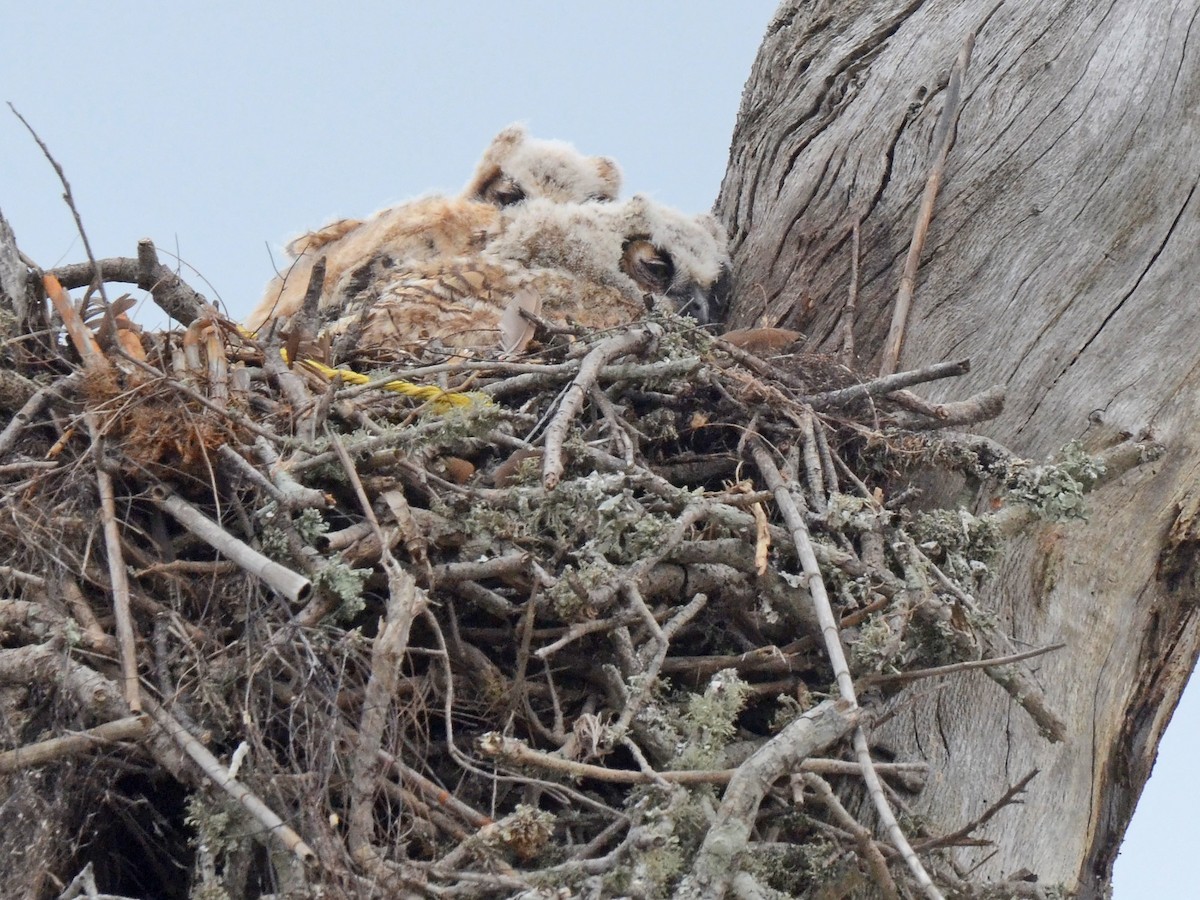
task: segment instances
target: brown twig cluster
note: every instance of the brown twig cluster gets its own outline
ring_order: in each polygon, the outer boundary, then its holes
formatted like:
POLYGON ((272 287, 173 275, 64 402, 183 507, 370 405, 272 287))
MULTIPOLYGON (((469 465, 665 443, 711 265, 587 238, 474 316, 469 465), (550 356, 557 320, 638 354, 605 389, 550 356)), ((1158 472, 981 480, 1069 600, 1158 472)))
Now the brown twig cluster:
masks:
MULTIPOLYGON (((1028 665, 997 627, 977 593, 1005 533, 1039 515, 1070 517, 1103 464, 1071 453, 1059 466, 1031 466, 990 441, 948 431, 996 413, 996 392, 939 406, 903 390, 965 371, 965 362, 863 382, 828 359, 761 358, 672 319, 602 335, 540 335, 522 361, 465 360, 387 371, 358 386, 316 370, 238 331, 175 278, 167 296, 189 298, 186 330, 143 335, 118 301, 70 298, 52 273, 4 283, 4 391, 0 392, 0 587, 0 791, 9 828, 0 848, 0 878, 35 897, 63 894, 77 871, 111 894, 240 898, 266 896, 843 896, 870 882, 886 897, 971 895, 951 847, 981 842, 979 829, 1002 805, 946 836, 899 824, 925 776, 919 761, 875 761, 871 725, 905 700, 912 681, 983 670, 1056 740, 1063 734, 1028 665), (998 514, 904 506, 909 476, 918 469, 955 470, 1007 504, 998 514)), ((1113 454, 1108 474, 1154 450, 1113 454)), ((154 271, 150 247, 126 275, 154 271)), ((89 268, 124 273, 120 260, 89 268)))

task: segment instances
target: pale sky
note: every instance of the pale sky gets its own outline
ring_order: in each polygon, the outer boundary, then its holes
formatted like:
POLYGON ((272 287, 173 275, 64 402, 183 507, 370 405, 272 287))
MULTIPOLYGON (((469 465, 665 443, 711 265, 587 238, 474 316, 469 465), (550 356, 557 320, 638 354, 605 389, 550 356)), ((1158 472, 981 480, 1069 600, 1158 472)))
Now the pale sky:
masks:
MULTIPOLYGON (((239 319, 255 305, 288 238, 342 216, 360 217, 386 205, 430 191, 455 192, 465 183, 488 140, 505 125, 521 120, 537 137, 567 139, 586 153, 613 156, 625 170, 625 194, 641 192, 691 213, 707 210, 717 196, 742 87, 776 0, 733 0, 473 3, 359 2, 71 2, 39 1, 7 4, 0 41, 0 100, 10 101, 31 122, 65 170, 97 256, 134 256, 138 238, 151 237, 168 265, 177 252, 187 281, 239 319)), ((1114 900, 1182 900, 1197 895, 1191 857, 1200 834, 1189 799, 1200 794, 1200 778, 1192 761, 1200 752, 1200 700, 1193 693, 1181 704, 1117 865, 1114 900)), ((0 205, 26 253, 46 268, 86 258, 54 173, 20 123, 4 106, 0 111, 0 205)), ((147 303, 141 321, 158 324, 153 306, 147 303)))

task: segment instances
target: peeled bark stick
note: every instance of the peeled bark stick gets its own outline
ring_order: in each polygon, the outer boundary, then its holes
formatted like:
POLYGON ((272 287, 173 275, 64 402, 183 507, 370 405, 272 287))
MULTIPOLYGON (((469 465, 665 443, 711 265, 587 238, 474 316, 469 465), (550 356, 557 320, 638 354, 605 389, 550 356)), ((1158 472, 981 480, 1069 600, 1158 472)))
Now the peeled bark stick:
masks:
POLYGON ((106 371, 111 367, 91 331, 83 321, 57 278, 50 273, 43 277, 43 285, 56 311, 62 320, 67 333, 84 364, 85 368, 92 371, 106 371))
POLYGON ((840 699, 826 701, 793 721, 735 770, 699 851, 693 861, 691 872, 681 881, 674 895, 677 900, 688 900, 724 896, 730 879, 739 871, 738 858, 746 849, 762 799, 779 778, 799 772, 803 760, 840 739, 857 724, 859 712, 853 702, 840 699))
POLYGON ((241 566, 244 570, 257 577, 282 596, 293 602, 303 602, 311 592, 312 585, 309 579, 271 560, 228 532, 189 503, 162 486, 157 486, 150 492, 150 499, 161 509, 169 513, 192 533, 241 566))
POLYGON ((303 861, 316 860, 316 855, 300 836, 247 787, 229 774, 229 770, 211 753, 192 737, 172 715, 150 698, 146 698, 147 711, 155 723, 173 739, 178 745, 200 768, 209 779, 232 797, 278 841, 287 850, 303 861))
POLYGON ((603 367, 615 357, 641 349, 662 332, 657 326, 647 325, 631 329, 625 333, 604 340, 585 356, 578 373, 565 393, 556 413, 546 431, 543 464, 543 485, 548 490, 553 490, 561 479, 564 469, 563 458, 563 443, 571 422, 579 410, 591 386, 595 384, 603 367))

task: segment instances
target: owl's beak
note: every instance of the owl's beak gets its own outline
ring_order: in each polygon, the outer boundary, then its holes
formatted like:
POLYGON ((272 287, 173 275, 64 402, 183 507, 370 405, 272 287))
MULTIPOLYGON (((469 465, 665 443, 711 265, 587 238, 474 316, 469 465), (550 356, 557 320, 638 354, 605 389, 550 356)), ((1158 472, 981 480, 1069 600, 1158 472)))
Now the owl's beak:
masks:
POLYGON ((713 306, 710 294, 698 285, 693 285, 690 291, 682 298, 683 302, 679 305, 678 314, 691 316, 701 325, 711 323, 713 316, 713 306))
POLYGON ((711 324, 722 320, 730 295, 731 284, 728 270, 724 269, 717 281, 705 287, 694 284, 685 286, 680 290, 670 292, 669 296, 675 301, 678 314, 691 316, 701 325, 711 324))

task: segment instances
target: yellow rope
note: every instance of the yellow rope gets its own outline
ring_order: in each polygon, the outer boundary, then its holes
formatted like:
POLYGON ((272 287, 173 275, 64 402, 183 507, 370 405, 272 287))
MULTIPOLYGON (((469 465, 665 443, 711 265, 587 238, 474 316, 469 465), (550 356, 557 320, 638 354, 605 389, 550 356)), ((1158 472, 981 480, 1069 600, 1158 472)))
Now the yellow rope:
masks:
MULTIPOLYGON (((483 394, 472 392, 467 393, 447 391, 432 385, 419 385, 397 379, 380 386, 384 389, 409 396, 417 400, 430 403, 440 412, 478 405, 491 405, 490 398, 483 394)), ((345 383, 360 385, 369 383, 371 379, 367 376, 350 370, 332 368, 314 360, 304 359, 300 363, 318 372, 328 378, 340 377, 345 383)))
MULTIPOLYGON (((398 379, 380 385, 382 389, 402 394, 423 402, 428 402, 438 413, 446 412, 452 409, 476 406, 491 406, 491 400, 486 395, 474 392, 459 392, 447 391, 432 385, 419 385, 398 379)), ((301 364, 323 375, 331 380, 339 376, 344 383, 357 385, 368 384, 371 380, 368 376, 346 369, 336 369, 312 359, 301 359, 301 364)), ((241 336, 253 340, 257 335, 239 326, 238 331, 241 336)), ((281 356, 289 362, 286 349, 281 347, 281 356)))

